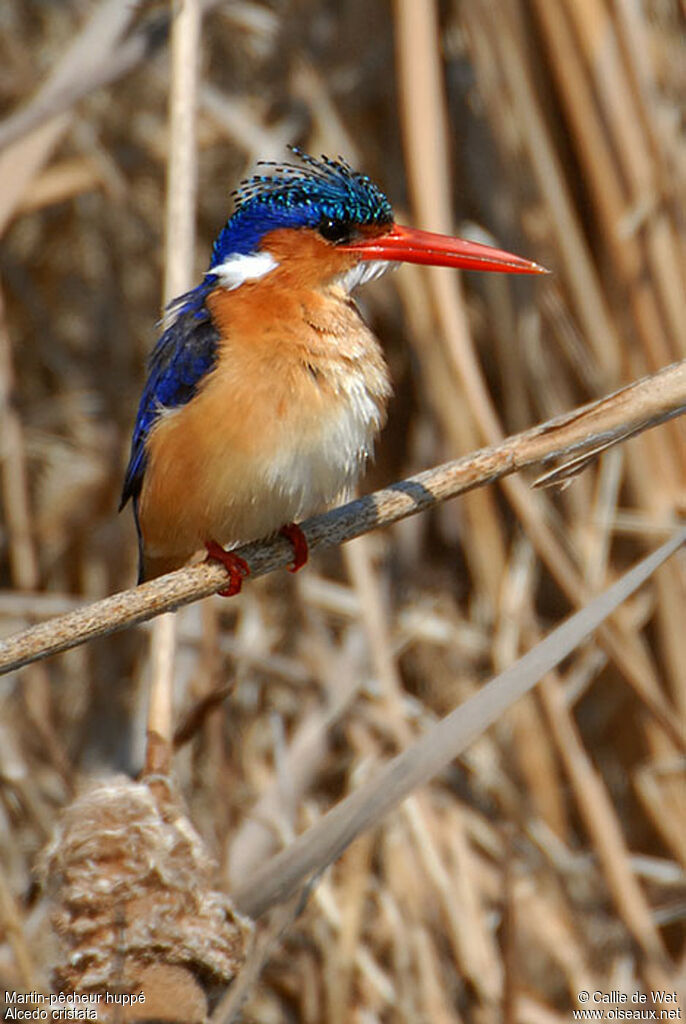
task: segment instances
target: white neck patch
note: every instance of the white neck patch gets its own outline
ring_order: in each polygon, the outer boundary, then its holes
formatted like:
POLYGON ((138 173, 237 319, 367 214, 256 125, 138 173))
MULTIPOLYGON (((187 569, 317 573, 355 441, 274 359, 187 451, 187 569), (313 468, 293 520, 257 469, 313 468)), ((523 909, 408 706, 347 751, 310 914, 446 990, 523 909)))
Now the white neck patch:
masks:
POLYGON ((248 254, 235 254, 231 256, 224 262, 212 268, 209 273, 217 277, 221 286, 228 290, 235 290, 247 281, 260 279, 280 265, 268 251, 248 254))
POLYGON ((361 261, 336 278, 336 282, 349 293, 357 287, 362 285, 381 276, 386 270, 398 267, 397 263, 381 260, 361 261))

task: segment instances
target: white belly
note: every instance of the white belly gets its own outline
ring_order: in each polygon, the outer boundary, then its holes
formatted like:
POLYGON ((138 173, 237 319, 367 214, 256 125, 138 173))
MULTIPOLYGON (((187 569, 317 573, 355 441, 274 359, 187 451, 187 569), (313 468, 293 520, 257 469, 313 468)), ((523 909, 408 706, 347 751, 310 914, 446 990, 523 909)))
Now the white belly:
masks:
POLYGON ((345 397, 324 415, 319 414, 311 420, 296 408, 293 413, 273 425, 273 444, 256 458, 254 453, 238 473, 235 453, 227 453, 226 472, 221 490, 226 497, 217 538, 223 544, 234 544, 269 535, 286 523, 296 521, 325 508, 351 491, 373 452, 374 441, 382 425, 382 411, 361 382, 352 378, 345 397))

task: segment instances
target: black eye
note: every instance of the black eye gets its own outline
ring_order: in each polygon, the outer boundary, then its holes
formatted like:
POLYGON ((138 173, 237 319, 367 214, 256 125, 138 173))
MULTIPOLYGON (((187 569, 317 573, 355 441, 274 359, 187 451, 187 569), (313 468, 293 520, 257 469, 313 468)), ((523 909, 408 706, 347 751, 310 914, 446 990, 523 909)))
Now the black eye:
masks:
POLYGON ((352 226, 348 222, 324 217, 320 222, 317 229, 321 236, 327 240, 334 243, 349 241, 353 236, 354 232, 352 226))

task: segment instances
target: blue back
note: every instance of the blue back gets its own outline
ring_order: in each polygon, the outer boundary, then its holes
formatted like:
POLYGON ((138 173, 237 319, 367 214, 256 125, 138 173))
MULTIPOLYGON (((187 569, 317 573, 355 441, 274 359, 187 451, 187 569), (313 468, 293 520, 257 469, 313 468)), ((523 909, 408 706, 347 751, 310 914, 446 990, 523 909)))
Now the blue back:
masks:
POLYGON ((173 303, 169 310, 174 318, 157 342, 149 360, 148 375, 139 406, 132 439, 130 457, 124 481, 120 510, 132 496, 136 500, 140 491, 145 468, 145 444, 151 428, 163 409, 172 409, 188 402, 194 395, 200 382, 211 370, 216 362, 219 334, 211 319, 204 300, 214 286, 214 278, 211 283, 205 282, 173 303))

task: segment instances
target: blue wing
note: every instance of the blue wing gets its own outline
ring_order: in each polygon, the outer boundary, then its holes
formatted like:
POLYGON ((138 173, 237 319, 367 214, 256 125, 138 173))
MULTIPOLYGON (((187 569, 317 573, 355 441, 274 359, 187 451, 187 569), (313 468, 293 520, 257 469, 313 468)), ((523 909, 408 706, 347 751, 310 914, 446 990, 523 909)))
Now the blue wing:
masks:
POLYGON ((125 477, 120 506, 120 511, 130 498, 134 498, 134 514, 142 483, 146 464, 145 443, 152 427, 163 409, 175 408, 188 402, 194 395, 200 382, 213 368, 216 363, 219 335, 205 304, 205 299, 215 285, 215 279, 209 276, 199 287, 175 300, 168 311, 174 318, 157 342, 150 359, 147 379, 140 403, 133 433, 130 457, 125 477))

